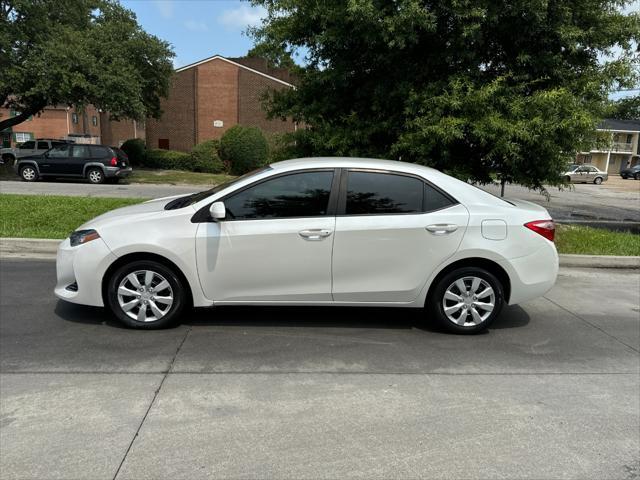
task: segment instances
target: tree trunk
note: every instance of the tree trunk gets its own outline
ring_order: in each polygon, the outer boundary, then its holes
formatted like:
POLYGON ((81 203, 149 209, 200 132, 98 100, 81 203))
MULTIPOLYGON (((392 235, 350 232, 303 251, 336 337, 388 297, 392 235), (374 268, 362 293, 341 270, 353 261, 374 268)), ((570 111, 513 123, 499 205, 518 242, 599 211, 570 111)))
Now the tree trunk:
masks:
POLYGON ((503 177, 501 180, 501 197, 504 197, 504 193, 506 181, 503 177))
POLYGON ((18 115, 14 117, 11 117, 5 120, 0 120, 0 131, 2 131, 9 128, 22 123, 28 119, 31 116, 36 114, 44 109, 45 105, 43 105, 36 108, 32 108, 24 110, 18 115))

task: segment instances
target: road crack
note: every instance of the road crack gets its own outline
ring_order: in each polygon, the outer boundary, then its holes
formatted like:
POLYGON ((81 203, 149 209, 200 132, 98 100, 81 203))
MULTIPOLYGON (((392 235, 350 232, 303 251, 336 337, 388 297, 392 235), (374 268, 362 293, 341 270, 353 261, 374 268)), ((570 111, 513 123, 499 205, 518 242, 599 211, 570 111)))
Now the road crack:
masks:
POLYGON ((113 477, 113 480, 117 478, 126 459, 133 446, 134 443, 137 438, 142 427, 150 411, 155 403, 160 391, 162 388, 165 381, 172 372, 177 357, 180 351, 187 339, 193 327, 189 326, 182 340, 178 346, 164 375, 160 382, 158 387, 155 391, 152 399, 125 453, 113 477))

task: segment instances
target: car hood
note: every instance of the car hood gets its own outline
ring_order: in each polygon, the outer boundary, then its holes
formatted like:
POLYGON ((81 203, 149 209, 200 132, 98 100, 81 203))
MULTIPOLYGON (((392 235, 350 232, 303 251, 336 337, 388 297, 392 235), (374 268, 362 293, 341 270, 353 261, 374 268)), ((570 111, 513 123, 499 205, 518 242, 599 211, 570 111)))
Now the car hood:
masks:
POLYGON ((152 215, 163 211, 166 204, 173 199, 185 196, 184 194, 166 197, 148 201, 138 204, 115 209, 96 217, 77 228, 80 229, 87 229, 89 228, 98 229, 103 226, 124 220, 129 220, 135 217, 152 215))

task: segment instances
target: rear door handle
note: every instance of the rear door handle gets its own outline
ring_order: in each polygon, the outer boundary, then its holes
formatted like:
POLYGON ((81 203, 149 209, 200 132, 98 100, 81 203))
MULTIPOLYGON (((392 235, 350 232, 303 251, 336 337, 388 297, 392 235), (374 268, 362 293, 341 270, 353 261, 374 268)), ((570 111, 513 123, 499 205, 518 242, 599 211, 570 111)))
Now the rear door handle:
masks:
POLYGON ((454 224, 434 224, 426 227, 428 231, 435 235, 444 235, 449 234, 455 232, 458 228, 458 226, 454 224))
POLYGON ((310 229, 306 230, 299 231, 299 235, 305 239, 311 241, 318 241, 331 235, 332 231, 327 229, 310 229))

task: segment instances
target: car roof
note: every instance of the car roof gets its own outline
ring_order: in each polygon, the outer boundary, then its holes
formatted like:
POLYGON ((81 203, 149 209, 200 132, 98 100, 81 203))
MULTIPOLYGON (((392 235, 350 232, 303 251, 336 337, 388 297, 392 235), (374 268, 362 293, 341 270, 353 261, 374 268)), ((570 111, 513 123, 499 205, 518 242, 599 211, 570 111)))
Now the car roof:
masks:
POLYGON ((421 173, 440 174, 438 170, 421 165, 394 160, 390 160, 352 157, 307 157, 282 161, 271 164, 270 166, 277 170, 281 169, 286 170, 305 168, 351 168, 372 169, 387 170, 411 173, 421 173))

